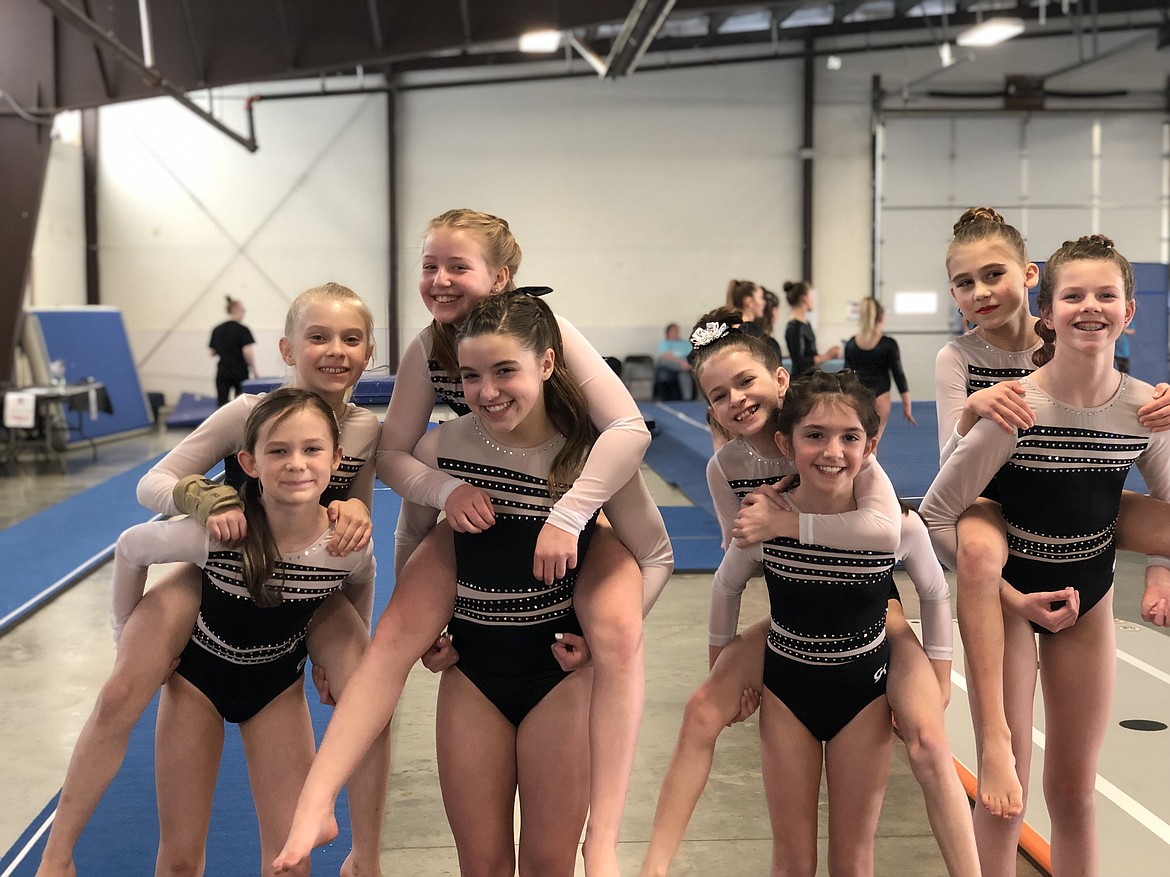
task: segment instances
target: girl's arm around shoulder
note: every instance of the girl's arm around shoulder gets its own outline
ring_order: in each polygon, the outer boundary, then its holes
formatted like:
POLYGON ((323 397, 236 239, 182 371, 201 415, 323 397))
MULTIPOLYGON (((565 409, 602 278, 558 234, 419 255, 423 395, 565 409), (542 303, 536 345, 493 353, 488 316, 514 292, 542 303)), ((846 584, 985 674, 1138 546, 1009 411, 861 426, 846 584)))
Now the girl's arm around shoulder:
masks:
MULTIPOLYGON (((720 452, 716 452, 709 460, 706 469, 706 477, 714 508, 721 532, 721 547, 725 549, 730 541, 730 530, 740 509, 740 501, 731 487, 726 473, 720 460, 720 452)), ((728 447, 726 444, 720 451, 728 447)))
POLYGON ((371 511, 376 470, 376 457, 382 434, 382 425, 373 411, 349 402, 350 407, 346 417, 346 424, 342 431, 342 451, 348 457, 365 460, 361 469, 354 477, 348 496, 362 501, 371 511))
POLYGON ((760 549, 758 545, 750 549, 742 549, 732 545, 727 550, 713 578, 709 623, 709 646, 721 647, 727 645, 737 633, 742 595, 749 579, 761 573, 760 549))
POLYGON ((822 515, 800 514, 800 541, 804 543, 853 548, 863 550, 894 552, 897 548, 901 535, 901 508, 892 484, 884 471, 871 455, 863 464, 854 482, 854 495, 858 510, 836 515, 822 515))
POLYGON ((650 441, 650 435, 640 411, 623 383, 581 333, 567 321, 558 317, 567 364, 584 393, 588 404, 590 417, 600 434, 589 454, 583 469, 571 488, 558 500, 548 518, 549 523, 569 533, 580 533, 594 513, 637 471, 650 441))
POLYGON ((419 463, 412 453, 421 436, 427 431, 436 396, 430 381, 424 339, 428 334, 425 330, 411 342, 403 354, 383 426, 377 453, 377 476, 404 499, 441 509, 449 495, 461 482, 457 479, 419 463))
POLYGON ((638 565, 643 579, 643 617, 648 614, 669 580, 674 568, 673 549, 661 515, 639 471, 602 507, 618 539, 628 548, 638 565))
POLYGON ((261 397, 245 393, 215 411, 143 476, 137 486, 137 499, 143 506, 153 511, 168 515, 179 514, 172 495, 175 485, 182 477, 205 474, 224 458, 237 453, 243 445, 245 424, 251 411, 261 397))
POLYGON ((347 555, 347 560, 353 564, 342 586, 342 590, 357 610, 368 631, 372 621, 376 572, 376 560, 373 553, 373 542, 369 541, 365 546, 347 555))
POLYGON ((130 528, 122 533, 115 546, 110 616, 116 643, 127 620, 144 593, 148 570, 153 563, 190 562, 201 566, 206 563, 211 545, 207 530, 192 518, 184 518, 147 522, 130 528))
POLYGON ((922 624, 922 637, 925 650, 930 659, 951 661, 953 656, 953 630, 949 587, 932 545, 926 525, 916 512, 902 514, 901 542, 897 554, 911 578, 919 598, 922 624))
POLYGON ((967 508, 971 506, 1004 463, 1013 455, 1017 438, 1003 431, 999 425, 982 419, 976 424, 943 465, 923 500, 919 510, 926 522, 938 557, 949 568, 954 570, 957 546, 955 530, 958 519, 967 508))
MULTIPOLYGON (((439 516, 440 509, 412 501, 403 497, 395 534, 395 575, 399 574, 413 551, 434 526, 439 516)), ((441 426, 424 434, 418 441, 411 458, 420 465, 429 469, 437 465, 437 453, 441 426)), ((457 486, 464 482, 457 480, 457 486)))

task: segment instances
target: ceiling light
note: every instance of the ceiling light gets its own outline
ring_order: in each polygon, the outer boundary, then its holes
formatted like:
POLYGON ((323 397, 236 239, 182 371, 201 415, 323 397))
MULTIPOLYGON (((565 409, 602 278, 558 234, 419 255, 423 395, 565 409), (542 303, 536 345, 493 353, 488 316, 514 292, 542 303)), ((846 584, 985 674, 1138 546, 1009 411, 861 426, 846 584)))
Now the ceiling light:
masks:
POLYGON ((1021 18, 1005 17, 988 18, 957 35, 956 41, 959 46, 968 47, 984 47, 996 45, 1016 36, 1023 32, 1025 28, 1024 22, 1021 18))
POLYGON ((555 30, 543 30, 525 33, 519 39, 519 51, 526 53, 549 53, 557 50, 560 45, 561 33, 555 30))
POLYGON ((826 66, 829 71, 837 71, 842 69, 843 63, 840 56, 831 54, 826 57, 826 66))

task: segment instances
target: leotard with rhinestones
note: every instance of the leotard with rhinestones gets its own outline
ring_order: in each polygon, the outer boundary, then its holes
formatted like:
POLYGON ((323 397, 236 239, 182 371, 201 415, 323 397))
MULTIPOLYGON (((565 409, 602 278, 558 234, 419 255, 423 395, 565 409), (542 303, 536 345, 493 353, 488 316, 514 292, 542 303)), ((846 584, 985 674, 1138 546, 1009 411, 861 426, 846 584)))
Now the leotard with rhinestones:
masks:
MULTIPOLYGON (((448 626, 460 655, 456 669, 464 674, 507 719, 516 725, 566 676, 549 650, 557 632, 581 633, 572 604, 578 570, 584 563, 593 526, 587 526, 580 536, 577 567, 549 586, 533 577, 532 569, 536 540, 554 504, 547 487, 548 469, 565 440, 561 435, 536 448, 510 448, 494 442, 481 427, 474 413, 446 422, 425 434, 414 451, 417 459, 490 494, 496 523, 480 534, 455 533, 456 583, 455 613, 448 626)), ((437 510, 404 500, 400 522, 410 531, 426 533, 437 519, 437 510)), ((647 493, 639 472, 613 496, 616 501, 642 500, 629 495, 647 493)))
MULTIPOLYGON (((114 584, 141 592, 151 563, 187 562, 200 566, 203 576, 199 616, 176 671, 202 692, 227 722, 245 722, 302 676, 307 650, 305 639, 310 618, 327 597, 338 589, 358 586, 372 589, 376 568, 371 545, 342 557, 334 557, 324 548, 333 534, 330 528, 302 550, 281 555, 271 582, 279 586, 282 600, 278 605, 261 608, 253 601, 243 580, 243 561, 239 549, 211 540, 205 528, 189 517, 136 525, 123 533, 115 547, 114 584)), ((126 617, 113 617, 114 630, 120 630, 126 617)))
POLYGON ((998 479, 1007 529, 1009 558, 1003 578, 1026 594, 1072 586, 1080 591, 1080 614, 1090 611, 1112 587, 1116 524, 1125 477, 1135 462, 1154 497, 1170 498, 1170 433, 1153 433, 1138 422, 1137 410, 1152 399, 1153 387, 1123 374, 1116 392, 1106 404, 1092 409, 1070 407, 1051 397, 1028 378, 1023 379, 1024 400, 1035 413, 1035 425, 1012 436, 990 421, 979 421, 948 458, 920 506, 941 559, 954 569, 956 549, 956 521, 993 476, 998 479))
MULTIPOLYGON (((619 491, 637 471, 650 438, 644 418, 622 382, 580 332, 567 321, 558 317, 566 363, 585 395, 591 419, 600 432, 580 476, 549 511, 548 522, 569 533, 579 534, 603 504, 616 537, 631 551, 641 570, 643 579, 643 609, 648 612, 673 572, 673 551, 660 513, 650 496, 619 491)), ((411 453, 425 431, 437 398, 457 410, 467 409, 460 381, 447 375, 430 357, 432 330, 428 327, 411 341, 402 356, 378 451, 378 476, 407 501, 441 510, 451 492, 463 482, 449 473, 422 465, 411 453)), ((399 569, 416 546, 421 534, 401 527, 396 535, 395 562, 399 569)))

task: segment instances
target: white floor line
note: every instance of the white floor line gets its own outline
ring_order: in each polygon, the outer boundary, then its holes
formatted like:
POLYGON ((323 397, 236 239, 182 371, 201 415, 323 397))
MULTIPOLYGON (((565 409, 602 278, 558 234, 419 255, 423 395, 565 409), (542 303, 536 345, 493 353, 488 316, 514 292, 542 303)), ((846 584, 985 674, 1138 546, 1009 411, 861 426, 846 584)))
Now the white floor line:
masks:
POLYGON ((702 430, 707 431, 710 429, 707 423, 698 421, 682 412, 678 411, 663 403, 655 403, 655 407, 668 413, 680 420, 702 430))
POLYGON ((0 876, 1 877, 10 877, 15 871, 52 823, 57 812, 55 808, 52 813, 47 816, 45 820, 30 839, 0 876))
POLYGON ((1117 651, 1117 657, 1121 660, 1159 680, 1170 685, 1170 674, 1163 671, 1119 649, 1117 651))
MULTIPOLYGON (((1126 793, 1104 778, 1099 774, 1095 776, 1095 788, 1101 795, 1112 802, 1166 844, 1170 845, 1170 825, 1126 793)), ((1033 744, 1042 751, 1045 749, 1046 738, 1044 733, 1033 727, 1032 732, 1033 744)), ((952 682, 967 694, 966 678, 952 669, 952 682)))

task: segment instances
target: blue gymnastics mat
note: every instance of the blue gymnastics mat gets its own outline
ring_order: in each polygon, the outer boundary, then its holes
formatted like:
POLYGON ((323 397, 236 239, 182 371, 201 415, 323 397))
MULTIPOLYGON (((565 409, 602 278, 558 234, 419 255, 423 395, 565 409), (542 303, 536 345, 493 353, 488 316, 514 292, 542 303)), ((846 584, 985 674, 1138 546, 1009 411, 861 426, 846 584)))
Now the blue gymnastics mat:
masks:
MULTIPOLYGON (((373 374, 367 372, 362 376, 354 387, 350 401, 359 405, 388 404, 395 382, 395 375, 373 374)), ((269 392, 283 385, 286 379, 278 377, 253 378, 241 384, 245 393, 256 393, 269 392)))
POLYGON ((161 457, 156 458, 74 496, 0 532, 0 554, 5 560, 5 580, 0 592, 0 635, 111 557, 116 539, 124 529, 150 519, 153 514, 138 504, 135 494, 137 482, 161 457))
POLYGON ((217 409, 217 397, 183 392, 167 420, 165 425, 170 428, 197 427, 217 409))
MULTIPOLYGON (((154 730, 158 701, 157 695, 132 732, 129 748, 122 767, 83 834, 76 849, 75 860, 79 874, 152 874, 158 843, 158 824, 154 783, 154 730)), ((208 837, 206 873, 210 875, 254 872, 260 853, 257 822, 247 781, 246 763, 237 726, 228 724, 208 837)), ((0 873, 8 877, 34 877, 47 835, 47 821, 55 811, 56 796, 18 841, 0 860, 0 873)), ((346 796, 343 791, 336 810, 341 834, 334 842, 313 852, 313 873, 337 874, 351 844, 346 796)), ((384 538, 374 547, 379 570, 374 609, 375 619, 385 607, 393 588, 384 584, 392 579, 394 538, 384 538)), ((306 672, 306 693, 318 746, 332 710, 320 704, 306 672)), ((396 521, 400 501, 388 488, 375 491, 373 514, 378 521, 396 521)))

